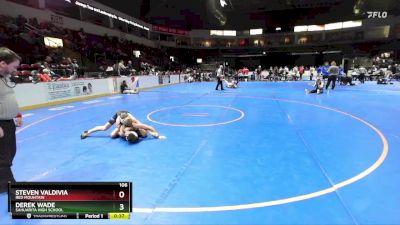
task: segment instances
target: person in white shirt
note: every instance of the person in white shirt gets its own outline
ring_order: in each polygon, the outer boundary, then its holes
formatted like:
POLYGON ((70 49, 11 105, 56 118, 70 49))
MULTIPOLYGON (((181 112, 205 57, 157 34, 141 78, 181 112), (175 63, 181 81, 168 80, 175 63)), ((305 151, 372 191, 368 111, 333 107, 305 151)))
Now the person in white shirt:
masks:
POLYGON ((292 78, 295 82, 297 80, 298 68, 297 66, 294 66, 291 72, 292 72, 292 78))
POLYGON ((122 73, 127 69, 125 65, 124 66, 124 61, 122 60, 121 59, 119 63, 118 64, 118 68, 117 66, 118 71, 117 69, 118 75, 121 75, 121 71, 122 73))
POLYGON ((324 85, 324 81, 321 75, 318 75, 314 85, 315 89, 310 91, 309 92, 306 88, 305 91, 306 94, 315 93, 319 94, 323 93, 324 85))

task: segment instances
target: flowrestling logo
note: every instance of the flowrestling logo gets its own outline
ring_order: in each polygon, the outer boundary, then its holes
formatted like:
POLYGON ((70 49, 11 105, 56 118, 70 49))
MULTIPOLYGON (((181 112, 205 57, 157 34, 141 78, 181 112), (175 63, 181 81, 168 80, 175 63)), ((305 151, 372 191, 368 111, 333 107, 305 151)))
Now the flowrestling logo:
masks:
POLYGON ((386 11, 367 11, 368 17, 369 18, 387 18, 387 14, 388 15, 386 11))

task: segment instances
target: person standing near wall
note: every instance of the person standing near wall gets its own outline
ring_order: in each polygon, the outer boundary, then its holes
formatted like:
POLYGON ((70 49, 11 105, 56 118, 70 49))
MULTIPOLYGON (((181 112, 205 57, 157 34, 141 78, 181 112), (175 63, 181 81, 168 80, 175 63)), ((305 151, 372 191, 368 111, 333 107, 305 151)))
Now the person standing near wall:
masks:
POLYGON ((15 182, 15 180, 11 168, 14 157, 16 153, 16 126, 22 126, 22 117, 17 117, 19 113, 19 108, 13 88, 16 87, 14 83, 10 81, 11 74, 16 72, 21 60, 21 59, 16 53, 9 49, 1 46, 0 51, 0 126, 0 194, 8 191, 8 181, 15 182))
POLYGON ((305 68, 302 64, 299 68, 299 71, 300 81, 302 81, 304 72, 305 72, 305 68))
POLYGON ((261 80, 261 75, 262 69, 261 65, 259 65, 255 72, 256 72, 256 80, 261 80))

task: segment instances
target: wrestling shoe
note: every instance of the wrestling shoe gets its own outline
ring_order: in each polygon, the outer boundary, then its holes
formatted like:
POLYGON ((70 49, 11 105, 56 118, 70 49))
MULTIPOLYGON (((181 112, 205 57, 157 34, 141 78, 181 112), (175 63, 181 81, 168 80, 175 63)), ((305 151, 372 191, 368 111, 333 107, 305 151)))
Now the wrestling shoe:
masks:
POLYGON ((84 131, 80 136, 81 139, 85 139, 88 135, 88 131, 84 131))

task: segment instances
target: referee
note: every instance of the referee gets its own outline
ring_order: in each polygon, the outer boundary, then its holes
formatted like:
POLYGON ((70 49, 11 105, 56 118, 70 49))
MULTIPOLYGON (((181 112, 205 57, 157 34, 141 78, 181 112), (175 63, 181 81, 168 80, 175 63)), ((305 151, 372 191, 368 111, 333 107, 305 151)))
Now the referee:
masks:
POLYGON ((11 74, 16 72, 21 60, 21 59, 16 53, 5 47, 1 47, 0 50, 0 122, 0 193, 8 192, 8 181, 16 182, 15 181, 11 168, 14 157, 16 153, 16 137, 15 133, 16 129, 16 122, 20 125, 22 124, 22 119, 17 120, 14 123, 14 118, 16 118, 19 111, 19 109, 13 88, 15 87, 15 83, 11 82, 10 79, 11 74))
POLYGON ((219 68, 218 67, 216 74, 217 72, 217 83, 216 90, 218 90, 218 87, 221 86, 221 90, 224 90, 222 81, 224 77, 223 65, 220 65, 219 68))

